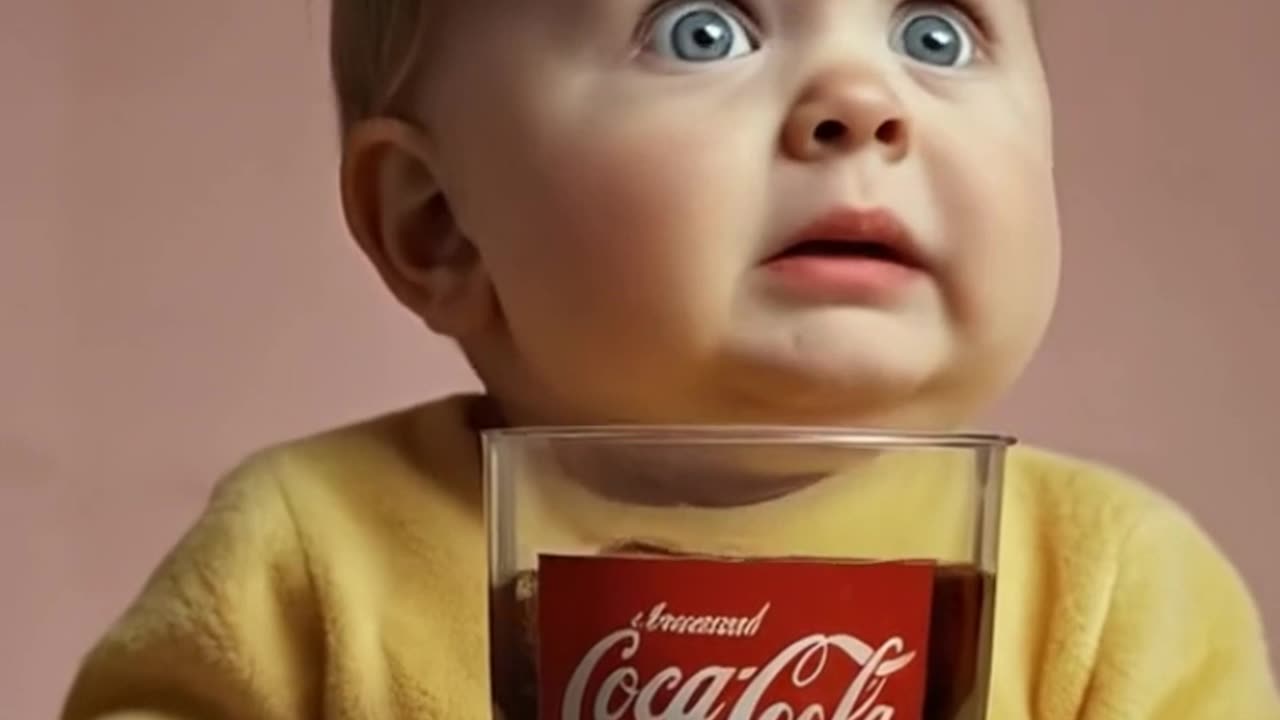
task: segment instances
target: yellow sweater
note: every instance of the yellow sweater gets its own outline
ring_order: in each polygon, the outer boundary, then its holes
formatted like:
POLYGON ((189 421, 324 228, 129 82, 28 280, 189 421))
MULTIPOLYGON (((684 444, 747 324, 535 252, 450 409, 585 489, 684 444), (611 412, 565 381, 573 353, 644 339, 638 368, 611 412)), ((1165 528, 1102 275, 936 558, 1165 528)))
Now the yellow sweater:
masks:
MULTIPOLYGON (((472 398, 443 401, 260 453, 218 485, 207 511, 151 578, 139 598, 87 658, 67 701, 63 718, 163 718, 175 720, 292 720, 306 718, 481 720, 490 717, 486 631, 486 564, 477 438, 470 422, 472 398)), ((1010 454, 1003 526, 991 713, 993 720, 1280 720, 1280 696, 1270 671, 1257 611, 1235 571, 1187 516, 1142 486, 1099 468, 1024 448, 1010 454)))

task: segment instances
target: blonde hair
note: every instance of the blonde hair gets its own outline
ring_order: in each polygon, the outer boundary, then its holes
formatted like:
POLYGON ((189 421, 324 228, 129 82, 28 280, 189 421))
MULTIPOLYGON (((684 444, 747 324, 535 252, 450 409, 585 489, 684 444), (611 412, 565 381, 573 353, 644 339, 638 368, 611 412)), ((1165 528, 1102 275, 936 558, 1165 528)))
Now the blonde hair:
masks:
POLYGON ((332 0, 330 20, 330 61, 332 78, 337 99, 340 127, 344 136, 357 123, 367 118, 399 111, 397 105, 413 71, 426 19, 425 0, 332 0))

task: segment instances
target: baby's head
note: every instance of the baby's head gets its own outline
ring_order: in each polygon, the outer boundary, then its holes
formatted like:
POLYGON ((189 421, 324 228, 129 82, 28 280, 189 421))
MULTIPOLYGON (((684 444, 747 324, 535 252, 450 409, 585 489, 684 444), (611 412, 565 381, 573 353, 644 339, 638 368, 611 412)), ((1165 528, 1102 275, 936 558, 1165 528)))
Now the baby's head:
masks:
POLYGON ((965 422, 1019 375, 1044 333, 1056 293, 1059 257, 1049 101, 1027 0, 902 1, 898 0, 333 0, 333 58, 345 139, 343 196, 352 231, 398 298, 435 330, 457 340, 510 421, 520 423, 768 422, 943 428, 965 422))

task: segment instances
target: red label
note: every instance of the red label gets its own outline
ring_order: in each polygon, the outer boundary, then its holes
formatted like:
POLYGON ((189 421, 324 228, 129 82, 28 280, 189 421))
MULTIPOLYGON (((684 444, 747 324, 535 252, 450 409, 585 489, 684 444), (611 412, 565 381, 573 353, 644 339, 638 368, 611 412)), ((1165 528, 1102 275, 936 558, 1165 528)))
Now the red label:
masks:
POLYGON ((923 710, 929 626, 935 568, 927 563, 870 564, 800 561, 542 556, 539 568, 539 718, 548 720, 920 720, 923 710))

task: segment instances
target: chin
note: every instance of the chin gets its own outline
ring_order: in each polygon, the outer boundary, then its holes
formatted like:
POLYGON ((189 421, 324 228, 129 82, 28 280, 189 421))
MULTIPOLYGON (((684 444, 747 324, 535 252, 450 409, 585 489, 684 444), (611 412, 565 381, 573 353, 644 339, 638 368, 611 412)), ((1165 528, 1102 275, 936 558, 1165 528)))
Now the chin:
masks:
POLYGON ((760 412, 817 422, 842 424, 893 415, 885 410, 910 403, 956 363, 957 346, 952 327, 933 309, 911 307, 892 312, 863 308, 825 307, 753 324, 746 323, 722 349, 713 372, 705 371, 700 374, 750 401, 760 412))
POLYGON ((924 362, 917 356, 908 361, 894 362, 887 358, 859 358, 855 361, 834 362, 818 365, 760 368, 749 381, 745 376, 730 390, 732 408, 728 413, 740 415, 742 421, 752 422, 878 428, 917 428, 932 412, 919 406, 928 396, 937 376, 935 364, 924 362))

